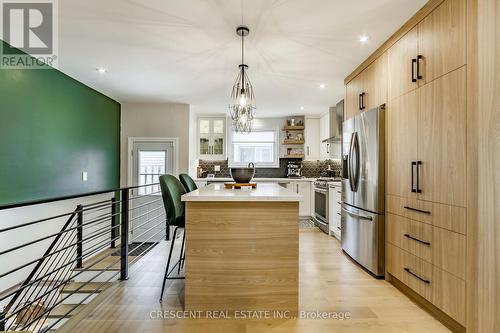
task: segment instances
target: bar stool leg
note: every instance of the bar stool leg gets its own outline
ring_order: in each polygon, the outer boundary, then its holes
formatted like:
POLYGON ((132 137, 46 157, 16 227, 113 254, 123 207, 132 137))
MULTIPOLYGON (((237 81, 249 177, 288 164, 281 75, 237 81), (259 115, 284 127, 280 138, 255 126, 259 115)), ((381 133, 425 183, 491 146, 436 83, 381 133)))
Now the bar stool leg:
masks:
POLYGON ((182 264, 183 266, 184 256, 184 252, 185 234, 185 228, 183 232, 183 237, 182 242, 180 254, 178 265, 178 274, 180 274, 181 266, 182 264))
POLYGON ((172 238, 171 245, 168 258, 162 287, 160 298, 160 302, 162 302, 162 299, 169 270, 169 266, 171 258, 177 231, 179 227, 176 227, 174 230, 173 236, 172 238))

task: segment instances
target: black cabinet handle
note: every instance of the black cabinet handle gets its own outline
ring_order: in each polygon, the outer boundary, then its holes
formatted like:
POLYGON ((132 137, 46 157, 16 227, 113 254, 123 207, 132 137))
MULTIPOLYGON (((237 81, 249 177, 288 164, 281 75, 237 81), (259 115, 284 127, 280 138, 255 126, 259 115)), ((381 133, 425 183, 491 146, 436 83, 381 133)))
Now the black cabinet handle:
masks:
POLYGON ((411 192, 416 193, 417 191, 416 187, 415 189, 414 179, 415 177, 414 172, 414 168, 417 164, 417 162, 413 161, 411 163, 411 192))
POLYGON ((365 105, 365 98, 364 98, 366 94, 364 91, 361 95, 361 110, 364 110, 366 108, 365 105))
POLYGON ((411 271, 410 268, 404 268, 404 270, 413 276, 417 278, 427 284, 430 284, 431 282, 432 281, 423 278, 411 271))
POLYGON ((404 234, 404 236, 408 238, 423 244, 428 245, 430 246, 431 244, 430 242, 424 241, 423 241, 412 236, 408 234, 404 234))
POLYGON ((422 193, 422 189, 420 187, 420 176, 419 178, 420 170, 420 166, 422 165, 422 161, 418 161, 416 162, 417 170, 416 176, 417 182, 417 187, 416 192, 418 193, 422 193))
POLYGON ((430 214, 429 215, 432 213, 429 211, 427 211, 414 208, 408 206, 404 206, 404 208, 410 210, 426 214, 430 214))
POLYGON ((327 144, 327 154, 331 153, 329 152, 329 148, 330 144, 327 144))
POLYGON ((417 63, 417 59, 413 58, 412 60, 411 58, 411 73, 412 71, 411 77, 411 81, 413 82, 417 82, 417 79, 415 77, 415 66, 417 63))
POLYGON ((418 55, 417 58, 417 79, 423 79, 423 77, 420 73, 420 62, 423 58, 423 56, 422 55, 418 55))

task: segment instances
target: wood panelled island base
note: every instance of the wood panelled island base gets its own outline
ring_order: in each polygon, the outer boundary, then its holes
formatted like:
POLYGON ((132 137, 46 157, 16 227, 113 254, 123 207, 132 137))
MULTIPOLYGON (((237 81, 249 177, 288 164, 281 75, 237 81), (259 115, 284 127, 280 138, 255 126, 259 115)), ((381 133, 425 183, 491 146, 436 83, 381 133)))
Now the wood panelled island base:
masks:
POLYGON ((185 311, 226 311, 230 314, 236 314, 240 311, 270 311, 271 316, 295 316, 298 312, 298 268, 299 245, 298 241, 299 215, 299 195, 275 184, 259 184, 256 190, 233 190, 214 184, 183 196, 186 206, 185 311))

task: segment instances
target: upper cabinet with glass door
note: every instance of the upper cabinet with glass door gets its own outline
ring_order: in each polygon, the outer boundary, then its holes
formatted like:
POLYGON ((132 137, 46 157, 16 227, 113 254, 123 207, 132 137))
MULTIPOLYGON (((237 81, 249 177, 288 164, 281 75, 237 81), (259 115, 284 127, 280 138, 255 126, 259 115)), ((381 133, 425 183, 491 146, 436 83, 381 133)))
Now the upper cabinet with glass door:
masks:
POLYGON ((226 159, 226 121, 225 117, 198 117, 198 124, 197 138, 198 144, 198 157, 201 159, 226 159))

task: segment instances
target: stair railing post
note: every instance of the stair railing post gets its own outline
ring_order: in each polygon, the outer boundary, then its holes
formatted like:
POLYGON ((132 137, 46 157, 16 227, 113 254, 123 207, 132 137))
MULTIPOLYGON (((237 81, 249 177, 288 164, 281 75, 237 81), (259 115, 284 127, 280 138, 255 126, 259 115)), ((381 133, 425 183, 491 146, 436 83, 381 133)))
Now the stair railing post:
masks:
POLYGON ((128 270, 129 266, 128 259, 129 223, 129 189, 123 189, 121 195, 121 209, 122 207, 121 214, 121 249, 120 272, 120 280, 128 280, 128 270))
POLYGON ((116 192, 115 194, 111 200, 112 205, 111 208, 111 217, 112 215, 111 224, 111 242, 110 247, 112 248, 116 248, 116 241, 114 240, 117 234, 117 230, 118 220, 116 205, 117 201, 117 197, 116 192))
POLYGON ((83 266, 83 213, 83 207, 81 204, 77 206, 77 256, 77 260, 76 267, 78 268, 82 268, 83 266))
POLYGON ((5 309, 2 309, 0 312, 0 331, 5 331, 5 320, 6 315, 5 311, 4 313, 5 309))

